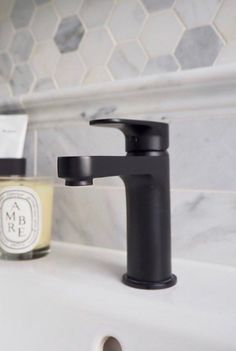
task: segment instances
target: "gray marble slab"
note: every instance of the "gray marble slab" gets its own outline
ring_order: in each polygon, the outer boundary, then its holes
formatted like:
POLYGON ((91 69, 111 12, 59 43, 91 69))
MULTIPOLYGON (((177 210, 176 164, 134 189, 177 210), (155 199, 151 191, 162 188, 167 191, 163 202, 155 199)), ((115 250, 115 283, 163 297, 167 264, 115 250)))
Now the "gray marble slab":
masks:
POLYGON ((171 172, 171 185, 175 188, 223 190, 236 190, 236 140, 235 136, 236 124, 236 118, 200 118, 192 120, 176 121, 172 122, 170 126, 170 150, 171 172))
MULTIPOLYGON (((214 118, 175 120, 170 122, 170 143, 171 187, 179 189, 189 189, 236 190, 236 153, 235 155, 236 143, 235 133, 236 127, 236 118, 214 118)), ((58 156, 92 155, 121 155, 125 153, 125 149, 124 138, 120 131, 110 128, 108 129, 89 126, 88 122, 72 123, 56 127, 44 128, 38 129, 38 175, 50 175, 57 176, 56 169, 56 161, 58 156)), ((114 183, 113 180, 108 178, 101 181, 105 184, 117 184, 117 178, 114 183)))
MULTIPOLYGON (((56 165, 58 156, 94 155, 120 155, 124 154, 124 138, 120 131, 107 128, 90 127, 87 123, 74 123, 74 124, 51 128, 41 129, 38 130, 38 175, 52 176, 55 177, 55 181, 58 182, 56 165)), ((120 180, 114 177, 99 181, 104 184, 120 184, 120 180)))
POLYGON ((123 249, 125 246, 125 237, 124 233, 125 223, 125 196, 124 189, 118 187, 114 188, 104 187, 95 187, 90 188, 86 187, 77 188, 65 187, 55 187, 55 195, 53 239, 96 246, 111 248, 123 249))
POLYGON ((235 251, 236 247, 236 193, 219 192, 189 191, 172 192, 172 221, 173 243, 173 252, 175 256, 189 259, 212 262, 220 264, 236 265, 236 259, 235 251))
MULTIPOLYGON (((236 243, 236 193, 218 192, 190 191, 173 191, 171 195, 172 205, 172 242, 173 256, 194 260, 205 261, 222 264, 236 265, 236 257, 235 253, 236 243)), ((110 187, 94 186, 90 187, 73 188, 58 187, 55 190, 54 224, 53 233, 53 238, 58 240, 117 249, 126 249, 126 220, 125 197, 124 188, 120 187, 110 187)))

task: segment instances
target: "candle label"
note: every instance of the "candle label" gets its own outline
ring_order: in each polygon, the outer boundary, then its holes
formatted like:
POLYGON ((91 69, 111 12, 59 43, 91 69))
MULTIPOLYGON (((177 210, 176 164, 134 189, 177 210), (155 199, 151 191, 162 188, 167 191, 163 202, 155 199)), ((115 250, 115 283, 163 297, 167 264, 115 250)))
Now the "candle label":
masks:
POLYGON ((5 188, 0 191, 0 246, 5 252, 16 254, 24 253, 32 251, 39 241, 41 229, 41 203, 38 195, 35 191, 28 187, 20 186, 11 186, 5 188))

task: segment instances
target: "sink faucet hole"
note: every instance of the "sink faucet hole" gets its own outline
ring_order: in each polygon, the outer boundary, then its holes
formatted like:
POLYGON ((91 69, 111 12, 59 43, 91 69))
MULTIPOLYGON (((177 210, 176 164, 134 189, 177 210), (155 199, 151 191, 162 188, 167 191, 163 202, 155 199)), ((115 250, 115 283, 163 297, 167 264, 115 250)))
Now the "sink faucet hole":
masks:
POLYGON ((110 337, 105 337, 102 343, 102 346, 101 351, 122 351, 122 349, 121 345, 117 339, 113 337, 109 336, 110 337))

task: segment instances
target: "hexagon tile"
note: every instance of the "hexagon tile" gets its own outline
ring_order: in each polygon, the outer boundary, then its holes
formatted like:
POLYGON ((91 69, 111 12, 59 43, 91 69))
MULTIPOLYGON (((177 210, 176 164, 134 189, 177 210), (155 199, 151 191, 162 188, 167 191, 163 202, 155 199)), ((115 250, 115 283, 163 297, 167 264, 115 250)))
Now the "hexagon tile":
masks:
POLYGON ((81 18, 86 26, 89 28, 96 27, 103 25, 111 12, 112 9, 114 5, 114 0, 88 0, 84 1, 82 6, 80 10, 80 14, 81 18))
POLYGON ((174 5, 175 10, 185 25, 189 28, 197 27, 211 22, 213 17, 216 13, 222 0, 190 0, 192 1, 186 0, 176 0, 175 7, 174 5))
POLYGON ((43 6, 38 7, 36 11, 35 15, 31 24, 31 29, 34 36, 38 41, 45 40, 50 38, 53 37, 56 27, 59 21, 59 19, 51 3, 50 3, 43 6))
POLYGON ((19 31, 16 32, 14 37, 13 38, 9 51, 14 62, 17 63, 26 62, 29 57, 33 48, 34 42, 33 38, 30 32, 26 29, 19 31))
POLYGON ((82 24, 78 17, 75 15, 64 18, 63 20, 62 20, 59 26, 54 39, 57 46, 60 52, 63 53, 69 52, 77 50, 78 47, 84 34, 84 29, 82 24))
POLYGON ((55 71, 55 68, 60 56, 60 55, 54 41, 46 41, 44 42, 38 43, 30 60, 33 70, 38 78, 40 79, 45 78, 52 77, 55 71))
POLYGON ((67 88, 122 79, 128 79, 146 75, 150 75, 208 66, 236 63, 236 29, 235 24, 236 0, 0 0, 0 79, 1 87, 0 96, 29 94, 33 91, 38 93, 47 90, 67 88))
POLYGON ((97 29, 89 30, 85 35, 81 44, 79 51, 87 67, 97 66, 105 64, 113 46, 113 42, 109 34, 105 28, 99 28, 97 29))
POLYGON ((128 78, 137 77, 143 69, 146 62, 147 58, 143 49, 138 43, 134 41, 135 42, 131 42, 118 45, 115 49, 108 64, 109 69, 112 75, 116 79, 124 79, 128 78))
POLYGON ((113 11, 110 19, 108 25, 114 37, 118 41, 123 41, 135 39, 137 38, 140 32, 141 28, 146 16, 144 10, 141 6, 140 3, 135 0, 125 0, 127 1, 122 0, 117 3, 113 11))
POLYGON ((77 53, 73 52, 72 52, 65 55, 61 55, 61 56, 58 63, 56 68, 55 75, 56 80, 61 88, 65 87, 66 88, 80 85, 84 74, 85 73, 85 69, 77 53))
POLYGON ((160 12, 150 15, 144 26, 143 31, 140 37, 141 42, 144 47, 147 51, 150 57, 154 57, 162 55, 170 54, 175 48, 184 30, 184 28, 180 21, 171 9, 166 11, 160 12))
POLYGON ((200 27, 191 29, 186 31, 183 36, 175 52, 176 57, 180 63, 182 69, 188 69, 200 67, 204 67, 212 65, 220 51, 223 44, 221 40, 211 26, 200 27))
POLYGON ((12 10, 11 17, 13 25, 16 29, 24 27, 28 25, 29 24, 32 17, 35 9, 35 5, 33 0, 15 0, 15 3, 12 10))
POLYGON ((10 81, 10 85, 12 89, 13 95, 18 96, 27 93, 30 89, 33 83, 34 79, 32 72, 28 64, 24 64, 22 65, 16 66, 11 77, 10 81))

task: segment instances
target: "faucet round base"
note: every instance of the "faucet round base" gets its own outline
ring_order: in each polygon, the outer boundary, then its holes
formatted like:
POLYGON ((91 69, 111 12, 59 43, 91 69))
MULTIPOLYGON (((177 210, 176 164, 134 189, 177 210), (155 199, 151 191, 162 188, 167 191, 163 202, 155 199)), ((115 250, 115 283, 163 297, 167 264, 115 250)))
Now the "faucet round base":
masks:
POLYGON ((171 277, 165 280, 156 282, 146 281, 139 281, 134 279, 130 277, 126 274, 124 274, 122 278, 122 280, 124 284, 134 288, 151 290, 152 289, 162 289, 169 288, 173 286, 177 283, 177 277, 173 274, 172 273, 171 277))

